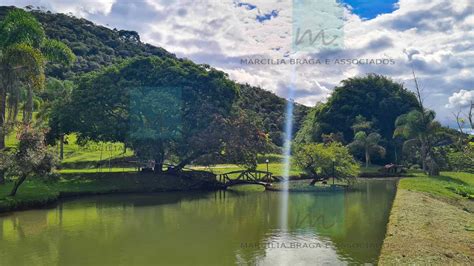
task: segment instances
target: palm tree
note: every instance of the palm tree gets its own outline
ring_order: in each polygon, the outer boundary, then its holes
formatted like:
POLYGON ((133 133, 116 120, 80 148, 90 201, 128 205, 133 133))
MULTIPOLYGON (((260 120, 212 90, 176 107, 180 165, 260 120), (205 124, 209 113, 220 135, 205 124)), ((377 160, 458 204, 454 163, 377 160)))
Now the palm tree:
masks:
POLYGON ((396 128, 394 133, 394 137, 401 136, 405 138, 404 147, 412 146, 419 147, 422 164, 422 169, 430 175, 438 175, 437 165, 434 161, 433 147, 435 146, 436 142, 435 138, 441 127, 441 124, 435 120, 435 111, 425 109, 422 113, 420 110, 414 110, 406 114, 399 116, 396 121, 396 128))
POLYGON ((441 124, 434 119, 436 115, 434 111, 424 108, 423 101, 417 79, 413 70, 413 74, 418 102, 418 108, 400 116, 396 119, 395 124, 396 128, 394 132, 394 137, 400 136, 405 138, 407 140, 403 143, 404 148, 410 146, 419 148, 422 164, 422 168, 424 172, 431 176, 435 175, 439 175, 439 169, 435 159, 433 148, 439 144, 440 140, 438 134, 441 128, 441 124))
POLYGON ((371 154, 377 153, 381 156, 385 156, 385 148, 377 144, 381 141, 381 135, 375 132, 368 134, 364 131, 360 131, 355 134, 353 142, 349 143, 349 148, 355 150, 363 150, 365 155, 365 159, 366 169, 369 165, 371 160, 371 154))
MULTIPOLYGON (((16 119, 22 86, 26 88, 26 100, 24 106, 24 113, 23 122, 28 123, 31 121, 33 109, 33 100, 34 90, 42 90, 45 81, 44 70, 44 66, 48 60, 63 63, 70 63, 74 61, 75 57, 71 50, 63 43, 55 40, 50 40, 46 38, 44 30, 39 22, 34 18, 32 14, 20 9, 14 9, 8 13, 0 24, 0 132, 0 150, 5 149, 5 137, 8 131, 8 122, 12 122, 16 119), (6 115, 7 107, 13 110, 6 121, 6 115)), ((0 171, 0 183, 3 183, 3 173, 0 171)))

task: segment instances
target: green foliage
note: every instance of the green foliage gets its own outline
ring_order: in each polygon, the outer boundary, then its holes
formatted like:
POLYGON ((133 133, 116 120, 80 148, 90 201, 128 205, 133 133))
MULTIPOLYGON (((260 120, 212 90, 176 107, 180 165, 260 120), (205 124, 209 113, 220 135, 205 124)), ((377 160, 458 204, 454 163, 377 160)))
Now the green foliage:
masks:
MULTIPOLYGON (((263 90, 260 88, 251 86, 246 84, 247 85, 240 85, 240 92, 239 106, 243 109, 255 113, 262 121, 262 127, 261 129, 268 133, 271 140, 278 146, 283 146, 284 135, 285 113, 287 101, 271 92, 263 90)), ((293 121, 294 125, 293 130, 295 134, 300 128, 306 116, 309 109, 305 106, 295 103, 293 115, 293 121)))
POLYGON ((256 169, 258 165, 258 154, 264 154, 270 150, 270 139, 268 135, 261 131, 256 118, 249 115, 242 111, 235 114, 225 122, 225 128, 222 135, 223 144, 222 151, 219 155, 227 162, 242 166, 243 166, 247 169, 256 169))
POLYGON ((7 47, 15 44, 22 43, 32 47, 38 48, 43 42, 45 38, 45 33, 43 27, 38 22, 32 14, 25 11, 21 9, 14 9, 10 11, 5 17, 0 24, 0 32, 3 32, 0 35, 0 47, 7 47))
POLYGON ((367 169, 371 162, 371 156, 374 154, 378 154, 382 157, 386 156, 385 155, 385 148, 379 145, 381 138, 380 134, 372 132, 372 122, 366 120, 364 116, 358 115, 355 119, 354 125, 352 127, 355 133, 353 141, 347 147, 355 154, 361 150, 365 156, 366 167, 367 169))
POLYGON ((411 138, 420 138, 428 134, 433 134, 440 128, 440 124, 434 120, 435 118, 435 112, 431 110, 425 110, 423 114, 420 110, 414 110, 410 112, 402 115, 398 117, 395 123, 396 129, 394 132, 394 136, 401 136, 408 139, 411 138))
MULTIPOLYGON (((165 159, 172 160, 176 159, 186 164, 203 155, 218 151, 222 141, 219 120, 223 118, 229 117, 233 108, 233 103, 238 95, 238 88, 224 73, 208 67, 197 65, 189 61, 154 57, 130 59, 121 64, 96 72, 85 75, 79 80, 77 89, 74 90, 70 102, 66 102, 54 112, 62 114, 62 121, 73 121, 68 127, 52 132, 61 131, 62 133, 77 132, 80 140, 85 141, 90 139, 100 141, 124 142, 138 152, 140 156, 145 156, 159 164, 163 163, 165 159), (139 150, 145 147, 147 151, 139 150)), ((56 124, 50 124, 54 128, 56 124)))
MULTIPOLYGON (((39 10, 33 10, 29 12, 26 12, 38 20, 44 27, 46 35, 51 39, 60 40, 72 49, 73 53, 77 55, 77 62, 68 66, 64 66, 57 64, 50 64, 47 69, 47 75, 62 79, 70 79, 77 75, 96 70, 102 66, 107 66, 118 63, 124 59, 136 56, 155 56, 175 58, 175 56, 161 48, 156 47, 137 41, 131 35, 137 35, 136 32, 128 31, 111 30, 106 27, 96 25, 89 21, 64 14, 53 14, 39 10)), ((4 16, 11 10, 20 10, 20 9, 8 7, 0 7, 0 19, 4 16)))
POLYGON ((162 158, 159 162, 163 162, 167 154, 171 153, 172 146, 171 143, 179 141, 181 137, 182 127, 181 123, 182 111, 180 107, 181 103, 181 96, 179 88, 166 88, 144 87, 146 88, 133 89, 129 92, 130 94, 129 117, 130 121, 129 143, 139 158, 143 159, 158 158, 162 158))
POLYGON ((10 195, 13 196, 16 194, 18 188, 29 176, 52 177, 52 171, 56 168, 57 162, 54 152, 48 149, 47 145, 45 144, 44 135, 40 130, 32 128, 28 125, 21 129, 18 146, 14 152, 10 153, 10 155, 2 155, 5 157, 11 157, 8 159, 2 159, 2 164, 0 167, 6 170, 7 176, 19 178, 16 182, 10 195))
POLYGON ((347 148, 338 143, 334 142, 327 144, 315 143, 299 145, 296 149, 294 157, 295 163, 309 175, 315 178, 319 178, 326 179, 333 176, 339 179, 347 179, 354 178, 357 176, 359 169, 359 165, 349 152, 347 148))
POLYGON ((43 43, 41 50, 45 57, 50 61, 64 65, 69 65, 74 62, 75 62, 76 58, 74 54, 69 47, 65 44, 59 41, 50 39, 46 39, 43 43))
POLYGON ((367 121, 365 117, 361 115, 359 115, 355 117, 355 119, 354 123, 351 128, 352 128, 355 134, 356 134, 359 132, 363 132, 367 133, 371 131, 373 127, 373 122, 369 121, 367 121))
POLYGON ((440 123, 435 120, 435 113, 433 110, 413 110, 406 114, 399 116, 395 122, 396 128, 394 132, 394 137, 403 137, 405 140, 403 150, 412 149, 418 150, 423 170, 430 175, 438 175, 441 163, 436 151, 433 147, 442 145, 447 142, 450 142, 450 137, 443 131, 440 123))
POLYGON ((309 142, 315 141, 318 142, 322 141, 322 134, 336 133, 341 132, 344 137, 345 144, 354 138, 354 131, 352 127, 356 121, 356 117, 360 115, 367 118, 372 124, 373 131, 378 132, 382 138, 382 145, 386 147, 387 151, 387 161, 394 161, 395 153, 395 144, 392 138, 395 127, 395 121, 398 116, 408 112, 417 107, 417 101, 414 94, 403 88, 402 84, 397 83, 386 77, 374 74, 370 74, 363 77, 350 78, 342 81, 342 85, 336 88, 326 104, 321 104, 315 107, 310 113, 297 137, 298 142, 304 141, 309 142))
POLYGON ((471 187, 462 185, 460 186, 452 186, 446 187, 449 189, 453 191, 453 192, 469 199, 474 199, 474 187, 471 187))
POLYGON ((472 173, 474 174, 474 147, 470 146, 466 146, 463 150, 459 151, 452 150, 447 153, 447 157, 448 163, 450 169, 456 171, 462 171, 472 173))
POLYGON ((348 148, 355 151, 361 150, 364 152, 365 156, 366 167, 368 167, 371 162, 371 155, 378 153, 382 158, 385 154, 385 148, 379 145, 381 137, 378 133, 373 132, 369 134, 363 131, 361 131, 356 133, 352 142, 348 145, 348 148))
POLYGON ((31 13, 25 11, 20 9, 11 9, 5 16, 0 23, 0 76, 1 80, 0 89, 0 148, 4 148, 4 141, 6 133, 11 129, 7 126, 14 124, 19 109, 20 101, 24 101, 23 108, 23 122, 28 123, 32 120, 32 116, 35 106, 35 93, 43 89, 45 78, 44 74, 45 70, 46 59, 59 60, 60 63, 71 62, 74 60, 74 56, 69 48, 64 44, 55 40, 47 40, 42 26, 31 13), (9 119, 14 120, 7 124, 5 120, 7 110, 7 106, 9 110, 9 119), (26 96, 21 97, 24 91, 26 96), (5 104, 8 100, 8 106, 5 104))
MULTIPOLYGON (((133 57, 141 57, 155 56, 165 59, 177 59, 175 55, 166 51, 162 48, 153 46, 140 41, 140 36, 134 31, 111 29, 102 26, 96 25, 89 21, 64 14, 54 14, 37 10, 28 12, 44 25, 47 36, 51 39, 60 40, 73 50, 78 59, 72 64, 66 65, 48 61, 46 68, 46 76, 61 79, 73 79, 85 73, 97 70, 102 67, 116 64, 133 57)), ((241 93, 238 105, 247 112, 254 112, 262 122, 262 130, 268 133, 273 143, 282 146, 284 137, 284 115, 286 100, 260 88, 247 85, 239 85, 241 93)), ((296 104, 294 110, 294 132, 298 131, 309 108, 302 105, 296 104)), ((10 10, 17 10, 10 7, 0 7, 0 20, 10 10)), ((67 53, 57 55, 59 59, 68 57, 67 53)))
POLYGON ((459 172, 441 172, 439 176, 432 176, 430 177, 424 174, 417 174, 417 176, 413 178, 405 178, 400 180, 399 185, 399 189, 404 189, 425 192, 454 199, 459 199, 463 197, 464 192, 472 192, 474 188, 474 180, 471 173, 459 172))

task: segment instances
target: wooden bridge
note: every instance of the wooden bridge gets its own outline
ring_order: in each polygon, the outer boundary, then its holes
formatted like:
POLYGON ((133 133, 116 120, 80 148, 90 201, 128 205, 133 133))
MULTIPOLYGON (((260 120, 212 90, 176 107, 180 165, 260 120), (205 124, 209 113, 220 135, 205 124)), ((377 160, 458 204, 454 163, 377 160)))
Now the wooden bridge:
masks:
POLYGON ((271 172, 252 170, 242 170, 240 171, 234 171, 218 175, 218 181, 222 183, 226 188, 232 186, 237 185, 250 184, 261 185, 265 187, 271 186, 271 182, 279 180, 273 176, 271 172), (238 177, 232 177, 236 175, 238 177))

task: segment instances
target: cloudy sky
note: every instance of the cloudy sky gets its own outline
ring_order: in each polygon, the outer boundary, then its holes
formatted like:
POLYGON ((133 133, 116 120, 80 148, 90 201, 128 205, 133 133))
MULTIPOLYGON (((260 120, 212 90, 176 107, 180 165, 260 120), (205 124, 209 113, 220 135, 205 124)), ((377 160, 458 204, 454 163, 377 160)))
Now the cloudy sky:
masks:
MULTIPOLYGON (((438 119, 446 125, 455 125, 452 113, 462 107, 467 107, 474 98, 474 7, 473 0, 344 0, 340 8, 343 24, 343 48, 334 50, 320 49, 299 53, 292 46, 295 13, 293 0, 177 0, 0 0, 1 5, 14 5, 22 7, 28 5, 39 6, 55 12, 69 13, 111 28, 134 30, 138 32, 144 42, 163 47, 178 56, 189 58, 198 63, 207 63, 228 73, 232 79, 264 88, 284 97, 292 97, 298 102, 311 106, 320 101, 324 101, 331 92, 343 79, 368 73, 377 73, 389 76, 410 89, 414 88, 411 69, 415 70, 422 88, 426 105, 438 112, 438 119), (287 59, 292 58, 329 60, 329 63, 293 65, 289 64, 269 65, 243 64, 240 59, 287 59), (336 59, 380 59, 393 60, 388 64, 335 64, 336 59)), ((312 6, 307 11, 315 17, 323 16, 312 6)), ((328 3, 336 0, 318 0, 318 3, 328 3)))

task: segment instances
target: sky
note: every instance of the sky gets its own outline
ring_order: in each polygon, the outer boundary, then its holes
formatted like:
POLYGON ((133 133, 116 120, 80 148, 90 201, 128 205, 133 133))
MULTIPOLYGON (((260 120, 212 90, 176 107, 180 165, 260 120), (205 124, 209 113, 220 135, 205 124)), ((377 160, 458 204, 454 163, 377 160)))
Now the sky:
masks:
MULTIPOLYGON (((39 6, 54 12, 69 13, 111 28, 134 30, 140 34, 142 41, 164 48, 180 57, 186 57, 198 63, 206 63, 228 73, 232 80, 261 87, 283 97, 290 95, 290 90, 294 90, 293 96, 295 101, 310 106, 327 99, 334 87, 340 85, 340 81, 352 77, 375 73, 388 76, 414 91, 412 68, 416 73, 424 98, 425 105, 437 112, 437 119, 445 125, 456 127, 453 113, 461 109, 466 112, 470 101, 474 99, 474 0, 344 0, 341 4, 343 27, 343 48, 333 50, 321 49, 295 52, 292 46, 294 31, 293 0, 101 0, 0 0, 0 5, 15 5, 21 7, 28 5, 39 6), (241 59, 287 59, 292 58, 329 60, 328 64, 290 64, 270 65, 242 64, 241 59), (371 60, 390 60, 391 64, 336 64, 337 59, 371 60)), ((323 23, 328 20, 316 10, 314 17, 322 17, 323 23)), ((317 0, 323 3, 337 0, 317 0)), ((315 8, 308 8, 310 15, 315 8)))

